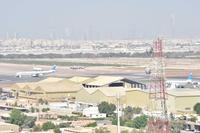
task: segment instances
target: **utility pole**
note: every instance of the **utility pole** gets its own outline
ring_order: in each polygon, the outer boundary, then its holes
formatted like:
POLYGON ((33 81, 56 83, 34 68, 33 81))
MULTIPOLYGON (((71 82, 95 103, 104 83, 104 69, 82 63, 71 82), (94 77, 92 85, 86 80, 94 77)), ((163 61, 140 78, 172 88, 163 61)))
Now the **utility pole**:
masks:
POLYGON ((120 114, 119 116, 120 108, 120 95, 121 94, 117 93, 117 133, 120 133, 120 114))

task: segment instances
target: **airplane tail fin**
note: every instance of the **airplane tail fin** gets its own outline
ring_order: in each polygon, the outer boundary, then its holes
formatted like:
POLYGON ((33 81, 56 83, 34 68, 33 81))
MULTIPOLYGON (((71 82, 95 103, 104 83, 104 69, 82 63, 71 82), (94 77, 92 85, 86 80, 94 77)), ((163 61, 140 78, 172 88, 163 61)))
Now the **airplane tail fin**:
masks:
POLYGON ((192 73, 190 73, 187 79, 187 81, 191 82, 192 80, 192 73))
POLYGON ((51 70, 56 70, 57 66, 55 65, 54 64, 51 68, 51 70))

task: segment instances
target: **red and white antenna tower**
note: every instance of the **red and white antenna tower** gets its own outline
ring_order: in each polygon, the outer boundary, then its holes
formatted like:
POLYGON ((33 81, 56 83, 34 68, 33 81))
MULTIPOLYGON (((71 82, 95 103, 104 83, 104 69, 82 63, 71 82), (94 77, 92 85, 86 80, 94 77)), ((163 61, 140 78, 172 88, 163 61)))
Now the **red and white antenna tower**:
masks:
POLYGON ((161 117, 155 118, 151 118, 148 123, 148 132, 151 133, 171 133, 170 129, 170 125, 168 119, 166 102, 167 98, 165 84, 165 69, 164 62, 163 47, 163 43, 161 39, 157 39, 154 43, 153 46, 153 59, 152 74, 151 72, 150 79, 149 98, 153 100, 155 103, 159 103, 160 107, 157 106, 156 109, 161 109, 162 115, 161 117))

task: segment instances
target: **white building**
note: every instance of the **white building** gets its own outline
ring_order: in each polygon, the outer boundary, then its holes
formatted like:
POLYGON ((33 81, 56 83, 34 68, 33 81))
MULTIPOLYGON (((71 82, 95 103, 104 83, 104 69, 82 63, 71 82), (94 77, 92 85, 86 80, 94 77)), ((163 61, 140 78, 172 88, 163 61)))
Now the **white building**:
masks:
POLYGON ((83 115, 90 118, 106 118, 106 114, 104 113, 100 113, 98 109, 98 107, 90 107, 83 109, 83 115))

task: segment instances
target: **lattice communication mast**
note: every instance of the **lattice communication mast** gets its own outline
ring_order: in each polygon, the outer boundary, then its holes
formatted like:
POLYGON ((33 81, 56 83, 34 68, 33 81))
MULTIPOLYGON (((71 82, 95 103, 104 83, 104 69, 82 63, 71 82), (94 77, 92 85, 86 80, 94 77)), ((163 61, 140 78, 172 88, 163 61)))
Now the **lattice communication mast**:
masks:
POLYGON ((158 40, 154 41, 153 48, 153 61, 152 72, 150 76, 150 85, 149 92, 150 90, 149 97, 151 99, 156 103, 160 103, 159 104, 156 108, 157 110, 161 109, 162 114, 161 117, 153 118, 150 119, 148 123, 148 132, 151 133, 171 133, 170 129, 170 125, 168 119, 166 102, 167 98, 166 92, 165 81, 165 69, 164 62, 163 47, 163 43, 161 39, 156 39, 158 40))

